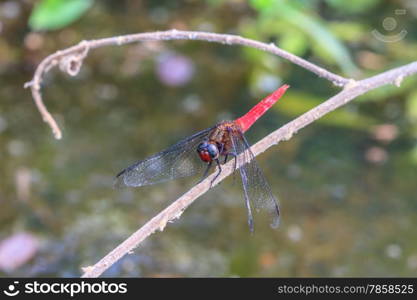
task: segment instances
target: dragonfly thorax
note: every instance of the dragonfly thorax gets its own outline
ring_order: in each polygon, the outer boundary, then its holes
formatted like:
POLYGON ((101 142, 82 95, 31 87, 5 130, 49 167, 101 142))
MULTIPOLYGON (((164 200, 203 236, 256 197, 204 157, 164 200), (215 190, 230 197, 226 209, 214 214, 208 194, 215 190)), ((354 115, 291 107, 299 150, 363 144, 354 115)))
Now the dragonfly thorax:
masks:
POLYGON ((213 160, 217 159, 219 156, 219 150, 216 144, 208 142, 209 141, 205 141, 201 143, 200 143, 197 148, 197 152, 201 160, 205 162, 210 162, 213 160))

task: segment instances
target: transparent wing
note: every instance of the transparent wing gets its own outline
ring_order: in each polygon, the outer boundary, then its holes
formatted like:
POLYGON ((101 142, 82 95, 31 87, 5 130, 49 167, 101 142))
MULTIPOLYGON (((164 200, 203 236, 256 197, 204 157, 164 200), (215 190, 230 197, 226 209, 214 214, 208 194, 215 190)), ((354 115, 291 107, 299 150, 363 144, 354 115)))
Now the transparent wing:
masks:
POLYGON ((115 185, 117 187, 127 186, 136 187, 147 185, 150 185, 182 177, 190 176, 200 171, 205 165, 199 158, 196 151, 198 145, 202 140, 208 136, 213 127, 196 133, 192 136, 185 139, 170 147, 169 148, 141 161, 135 163, 122 171, 116 176, 115 185))
POLYGON ((248 211, 248 221, 251 232, 253 230, 253 221, 251 207, 252 204, 257 211, 264 209, 270 214, 272 219, 271 226, 275 229, 279 224, 280 213, 278 203, 272 192, 270 187, 257 163, 248 143, 244 136, 241 132, 237 134, 232 134, 232 143, 236 153, 238 154, 238 160, 237 162, 241 176, 244 192, 245 201, 248 211), (243 156, 239 156, 242 152, 243 156))

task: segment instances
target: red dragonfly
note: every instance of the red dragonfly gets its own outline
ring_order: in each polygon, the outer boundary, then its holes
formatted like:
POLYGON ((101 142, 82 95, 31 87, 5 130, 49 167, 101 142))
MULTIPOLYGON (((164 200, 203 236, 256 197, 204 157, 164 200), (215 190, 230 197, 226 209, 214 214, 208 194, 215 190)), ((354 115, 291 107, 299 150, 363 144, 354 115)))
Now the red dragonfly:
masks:
POLYGON ((230 156, 234 161, 234 168, 239 167, 244 193, 244 197, 247 210, 249 229, 253 233, 254 227, 251 205, 253 204, 256 210, 265 209, 272 215, 272 227, 278 227, 280 213, 278 203, 272 192, 270 187, 256 161, 244 134, 254 123, 261 116, 282 96, 289 87, 288 85, 283 85, 256 105, 245 115, 233 121, 223 121, 210 128, 203 130, 152 156, 137 162, 120 172, 116 177, 116 186, 127 186, 136 187, 154 184, 177 178, 189 176, 201 171, 203 166, 207 165, 201 180, 205 179, 214 162, 219 170, 211 183, 213 183, 221 173, 222 169, 221 165, 227 162, 230 156), (222 163, 219 158, 224 158, 222 163))

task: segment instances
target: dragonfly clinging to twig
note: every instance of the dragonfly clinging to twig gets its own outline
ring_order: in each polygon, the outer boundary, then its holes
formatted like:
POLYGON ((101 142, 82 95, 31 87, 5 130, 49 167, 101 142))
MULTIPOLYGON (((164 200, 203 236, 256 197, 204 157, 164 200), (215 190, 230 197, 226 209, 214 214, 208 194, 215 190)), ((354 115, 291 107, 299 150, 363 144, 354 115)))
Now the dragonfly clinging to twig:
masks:
POLYGON ((256 161, 244 134, 285 92, 290 87, 285 84, 255 105, 250 111, 243 116, 233 121, 224 121, 184 139, 170 147, 143 160, 137 162, 123 170, 116 177, 116 186, 129 186, 136 187, 154 184, 177 178, 189 176, 201 171, 203 166, 207 166, 202 177, 205 178, 214 163, 218 170, 216 175, 212 182, 221 174, 223 164, 230 158, 235 160, 234 165, 235 169, 239 167, 244 193, 244 197, 247 210, 249 228, 252 233, 254 229, 252 210, 252 205, 257 209, 266 209, 272 217, 271 227, 278 227, 280 214, 278 203, 272 192, 270 187, 256 161))

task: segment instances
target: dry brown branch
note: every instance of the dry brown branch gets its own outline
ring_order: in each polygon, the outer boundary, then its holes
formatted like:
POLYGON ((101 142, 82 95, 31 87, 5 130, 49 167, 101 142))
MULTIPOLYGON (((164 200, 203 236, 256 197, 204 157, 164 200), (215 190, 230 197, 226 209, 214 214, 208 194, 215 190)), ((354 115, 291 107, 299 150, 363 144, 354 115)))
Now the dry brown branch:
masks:
MULTIPOLYGON (((344 88, 341 92, 273 132, 261 140, 251 147, 252 152, 256 156, 273 146, 284 140, 288 140, 301 129, 304 127, 357 97, 367 92, 387 84, 394 84, 398 86, 404 78, 413 74, 417 73, 417 61, 409 64, 357 82, 353 81, 344 88)), ((205 180, 192 188, 138 230, 93 266, 85 267, 83 277, 98 277, 112 265, 125 255, 138 246, 141 242, 158 229, 162 231, 168 222, 180 217, 183 211, 197 198, 209 190, 211 181, 216 174, 213 174, 205 180)), ((222 167, 222 173, 213 185, 216 185, 233 172, 233 159, 222 167)))
POLYGON ((54 119, 48 111, 43 102, 41 94, 41 87, 44 75, 54 67, 58 65, 62 71, 66 72, 73 77, 78 74, 84 60, 88 54, 89 50, 101 47, 114 45, 119 46, 136 42, 170 40, 197 40, 232 45, 240 45, 255 48, 281 57, 310 71, 332 82, 338 86, 345 86, 350 80, 332 73, 299 57, 279 48, 273 43, 268 44, 234 35, 213 33, 194 31, 182 31, 174 29, 167 31, 132 34, 95 40, 83 41, 76 45, 66 49, 57 51, 44 59, 38 66, 31 81, 26 83, 24 87, 30 87, 33 98, 38 109, 41 114, 43 119, 51 128, 56 139, 62 138, 62 132, 54 119))
MULTIPOLYGON (((35 102, 44 120, 52 128, 55 138, 61 138, 61 131, 43 103, 40 91, 43 76, 53 67, 59 65, 60 69, 73 76, 77 74, 85 58, 90 50, 99 47, 114 45, 122 45, 135 42, 163 40, 197 40, 220 43, 230 45, 239 45, 251 47, 279 56, 312 72, 319 76, 332 82, 338 86, 342 86, 343 90, 331 98, 270 134, 251 147, 252 152, 256 156, 283 140, 287 140, 304 127, 362 94, 387 84, 394 84, 398 86, 405 77, 417 73, 417 61, 363 80, 357 81, 339 76, 328 71, 281 49, 272 44, 268 44, 234 35, 189 31, 170 30, 161 32, 142 33, 82 42, 72 47, 59 51, 47 57, 39 64, 31 81, 25 84, 25 87, 30 87, 35 102)), ((118 260, 138 246, 141 242, 158 229, 162 231, 168 222, 180 217, 183 211, 196 199, 209 190, 213 174, 195 186, 148 222, 93 266, 84 268, 83 277, 98 277, 118 260)), ((216 185, 233 172, 232 160, 222 167, 223 171, 214 184, 216 185)))

